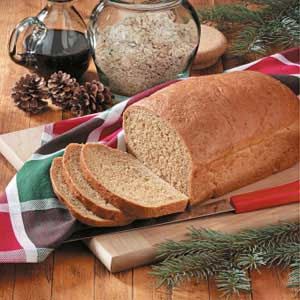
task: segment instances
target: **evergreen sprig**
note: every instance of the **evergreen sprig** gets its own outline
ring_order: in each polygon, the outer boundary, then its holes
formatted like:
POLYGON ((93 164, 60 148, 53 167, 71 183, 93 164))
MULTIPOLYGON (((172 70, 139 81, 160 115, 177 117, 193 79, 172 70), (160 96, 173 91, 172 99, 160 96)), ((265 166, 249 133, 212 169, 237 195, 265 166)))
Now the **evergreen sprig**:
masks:
POLYGON ((296 257, 291 265, 290 264, 291 271, 289 275, 288 282, 288 287, 294 289, 297 295, 300 295, 300 257, 298 252, 298 257, 296 257))
POLYGON ((219 272, 216 277, 216 284, 218 289, 222 292, 222 296, 227 297, 225 298, 230 298, 231 295, 235 294, 239 295, 241 293, 247 293, 251 292, 251 284, 250 280, 246 271, 244 270, 239 269, 232 266, 232 267, 225 270, 219 272))
POLYGON ((250 292, 251 288, 248 271, 259 269, 262 266, 274 266, 291 267, 291 272, 289 278, 288 286, 292 288, 297 288, 300 293, 300 227, 298 222, 291 223, 283 223, 265 227, 266 228, 245 230, 236 234, 227 234, 207 229, 200 229, 190 228, 186 240, 177 242, 169 240, 159 245, 157 257, 163 262, 153 267, 152 274, 159 278, 159 284, 165 284, 170 288, 193 278, 200 279, 207 279, 215 275, 218 289, 222 291, 225 297, 242 292, 250 292))
POLYGON ((270 53, 273 49, 280 50, 299 45, 300 41, 300 26, 299 22, 300 4, 299 0, 249 0, 239 4, 233 4, 221 5, 208 9, 198 11, 201 19, 205 21, 215 21, 220 30, 226 31, 234 35, 235 37, 231 46, 231 53, 238 56, 249 55, 247 54, 264 55, 270 53), (260 8, 254 10, 248 7, 249 2, 259 5, 260 8), (233 31, 237 31, 236 35, 233 31), (238 26, 243 28, 236 28, 238 26))

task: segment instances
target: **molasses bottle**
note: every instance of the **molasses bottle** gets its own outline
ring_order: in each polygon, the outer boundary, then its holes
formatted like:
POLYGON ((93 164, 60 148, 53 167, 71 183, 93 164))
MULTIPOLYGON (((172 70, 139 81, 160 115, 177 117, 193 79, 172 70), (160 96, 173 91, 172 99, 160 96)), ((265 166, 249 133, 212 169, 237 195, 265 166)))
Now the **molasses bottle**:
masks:
POLYGON ((73 5, 74 0, 49 0, 45 8, 35 17, 30 17, 25 19, 18 24, 12 33, 9 44, 9 54, 12 60, 17 63, 35 71, 46 78, 54 72, 61 70, 72 75, 79 80, 88 67, 91 54, 87 33, 87 29, 84 21, 73 5))

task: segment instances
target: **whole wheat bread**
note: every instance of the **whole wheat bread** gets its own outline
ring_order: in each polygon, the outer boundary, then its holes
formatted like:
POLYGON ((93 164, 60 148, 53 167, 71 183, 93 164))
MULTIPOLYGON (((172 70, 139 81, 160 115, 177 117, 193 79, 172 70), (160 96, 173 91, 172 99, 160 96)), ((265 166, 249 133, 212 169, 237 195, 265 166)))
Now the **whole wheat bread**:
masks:
POLYGON ((123 124, 127 146, 130 152, 146 166, 181 192, 188 195, 192 204, 202 201, 211 197, 220 195, 256 181, 292 166, 299 160, 299 100, 287 87, 269 76, 255 72, 246 71, 190 78, 169 86, 138 102, 128 107, 123 116, 123 124))
POLYGON ((103 227, 108 227, 125 225, 129 223, 129 221, 119 221, 107 219, 102 218, 96 215, 91 211, 86 208, 77 198, 73 196, 68 187, 65 181, 63 173, 63 169, 62 158, 60 157, 54 159, 51 166, 50 173, 51 180, 54 192, 57 196, 61 202, 63 202, 73 216, 81 222, 88 225, 92 226, 103 227))
POLYGON ((117 208, 108 202, 102 197, 98 191, 91 187, 91 185, 87 182, 82 173, 80 165, 80 155, 83 144, 77 144, 71 143, 73 144, 69 144, 65 150, 63 157, 63 167, 65 174, 65 178, 70 190, 76 198, 80 200, 85 206, 87 208, 99 216, 108 219, 113 219, 119 221, 128 221, 132 219, 117 208))
POLYGON ((143 218, 156 217, 168 214, 184 211, 189 199, 153 173, 131 155, 127 153, 99 144, 85 144, 82 148, 80 161, 83 173, 88 182, 96 189, 100 192, 102 196, 114 205, 127 213, 138 218, 143 218))

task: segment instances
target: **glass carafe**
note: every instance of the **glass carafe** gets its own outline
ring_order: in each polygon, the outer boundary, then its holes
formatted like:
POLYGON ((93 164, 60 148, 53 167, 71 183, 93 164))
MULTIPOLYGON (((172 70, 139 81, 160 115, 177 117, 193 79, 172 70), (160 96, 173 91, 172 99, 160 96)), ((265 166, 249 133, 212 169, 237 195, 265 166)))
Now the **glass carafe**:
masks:
POLYGON ((88 67, 91 54, 87 33, 87 29, 84 21, 73 5, 73 1, 67 0, 52 0, 40 11, 36 17, 30 17, 25 19, 18 24, 12 33, 9 44, 9 53, 12 60, 17 63, 34 71, 43 76, 47 77, 54 72, 61 70, 70 74, 79 80, 88 67))
POLYGON ((165 81, 189 76, 190 67, 199 45, 200 31, 200 24, 196 13, 192 6, 185 0, 104 0, 97 5, 92 14, 88 28, 95 63, 101 80, 110 87, 114 94, 124 96, 130 96, 165 81))

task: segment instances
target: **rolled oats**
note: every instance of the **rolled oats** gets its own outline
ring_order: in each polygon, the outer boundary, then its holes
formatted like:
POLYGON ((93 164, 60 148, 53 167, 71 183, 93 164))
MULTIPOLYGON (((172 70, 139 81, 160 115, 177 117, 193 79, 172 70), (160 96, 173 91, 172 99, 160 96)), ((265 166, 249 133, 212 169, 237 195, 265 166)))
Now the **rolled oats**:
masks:
POLYGON ((169 12, 148 12, 128 16, 113 26, 108 26, 97 35, 97 45, 95 51, 95 61, 98 67, 105 75, 109 82, 110 87, 114 93, 129 96, 165 81, 176 78, 181 73, 187 70, 192 54, 193 55, 198 42, 198 34, 195 22, 191 20, 187 23, 174 23, 175 16, 169 12))

